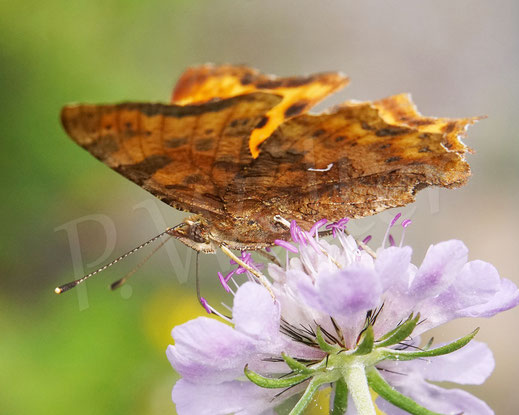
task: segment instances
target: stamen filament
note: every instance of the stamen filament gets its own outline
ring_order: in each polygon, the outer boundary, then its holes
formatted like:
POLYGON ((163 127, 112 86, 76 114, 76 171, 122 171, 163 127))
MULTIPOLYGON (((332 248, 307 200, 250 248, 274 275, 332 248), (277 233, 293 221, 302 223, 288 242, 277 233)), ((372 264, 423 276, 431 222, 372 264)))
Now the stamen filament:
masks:
POLYGON ((317 238, 318 234, 318 230, 327 223, 327 219, 322 219, 318 221, 312 226, 312 227, 309 232, 310 235, 315 235, 317 238))
POLYGON ((400 244, 399 246, 402 247, 404 241, 405 231, 408 226, 412 223, 412 221, 408 219, 407 219, 403 221, 401 225, 403 227, 403 231, 402 232, 400 244))
POLYGON ((222 272, 218 272, 217 274, 221 285, 222 285, 226 292, 230 292, 230 288, 227 283, 226 278, 220 273, 222 272))
POLYGON ((270 283, 266 277, 260 272, 256 270, 244 262, 239 258, 228 248, 222 244, 221 247, 222 251, 242 267, 244 268, 257 278, 260 283, 265 287, 270 294, 275 301, 276 298, 270 283))
POLYGON ((214 307, 210 306, 206 299, 204 297, 200 297, 200 302, 201 304, 209 314, 214 314, 221 318, 230 323, 232 323, 232 320, 226 316, 217 311, 214 307))
POLYGON ((292 252, 293 253, 298 253, 298 249, 296 247, 289 243, 285 241, 281 240, 275 240, 274 243, 279 246, 284 248, 288 251, 292 252))
POLYGON ((401 213, 398 213, 392 220, 389 225, 384 236, 382 244, 382 247, 385 247, 386 243, 386 242, 388 239, 390 229, 392 228, 401 216, 401 213))

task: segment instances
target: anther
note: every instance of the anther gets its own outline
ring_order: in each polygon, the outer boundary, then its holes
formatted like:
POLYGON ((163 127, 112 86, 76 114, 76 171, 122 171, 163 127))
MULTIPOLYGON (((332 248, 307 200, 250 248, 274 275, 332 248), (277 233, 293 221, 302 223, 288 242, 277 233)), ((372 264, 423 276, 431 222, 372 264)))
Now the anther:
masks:
POLYGON ((274 243, 279 246, 284 248, 288 251, 292 252, 293 253, 298 253, 298 249, 294 246, 287 242, 282 240, 275 240, 274 243))
POLYGON ((400 213, 398 213, 392 220, 389 226, 390 227, 394 226, 394 224, 398 221, 402 214, 400 213))

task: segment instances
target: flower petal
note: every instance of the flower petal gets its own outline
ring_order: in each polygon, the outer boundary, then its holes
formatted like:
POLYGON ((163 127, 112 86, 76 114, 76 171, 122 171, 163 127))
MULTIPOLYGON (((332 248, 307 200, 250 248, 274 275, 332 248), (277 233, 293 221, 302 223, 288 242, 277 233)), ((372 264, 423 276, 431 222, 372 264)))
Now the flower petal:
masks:
POLYGON ((467 261, 468 255, 468 249, 461 241, 455 240, 450 240, 430 246, 422 264, 419 268, 411 285, 410 294, 418 298, 422 298, 432 297, 442 292, 451 284, 458 273, 467 261))
POLYGON ((332 316, 353 316, 362 313, 379 305, 382 288, 377 275, 374 269, 356 264, 353 264, 348 267, 333 273, 327 273, 319 275, 317 280, 316 287, 319 293, 319 298, 322 309, 332 316))
POLYGON ((268 414, 269 408, 279 404, 278 400, 273 401, 274 395, 279 391, 275 389, 264 389, 250 382, 234 381, 221 383, 214 385, 205 385, 195 384, 182 379, 175 383, 172 393, 172 399, 175 404, 178 415, 226 415, 230 414, 243 415, 251 415, 268 414))
POLYGON ((466 263, 455 280, 453 286, 459 299, 460 308, 471 306, 488 302, 500 288, 500 278, 498 273, 494 266, 484 261, 477 260, 466 263))
POLYGON ((473 340, 461 349, 449 354, 425 359, 418 359, 411 361, 401 361, 385 362, 384 368, 397 373, 408 373, 412 372, 418 374, 428 380, 438 382, 452 382, 460 384, 470 384, 474 385, 483 383, 493 371, 495 364, 492 353, 488 346, 484 343, 473 340))
POLYGON ((309 275, 302 271, 298 270, 290 270, 286 272, 288 286, 292 289, 296 296, 300 298, 306 305, 316 310, 321 310, 321 305, 319 295, 319 293, 311 279, 309 275))
POLYGON ((490 317, 500 312, 505 311, 519 304, 519 290, 515 284, 509 280, 502 278, 500 279, 497 271, 492 265, 483 261, 471 261, 462 274, 461 281, 465 281, 464 287, 457 287, 457 292, 460 293, 463 288, 467 287, 472 287, 472 296, 464 302, 465 308, 458 311, 458 317, 490 317), (476 296, 480 298, 479 304, 473 297, 476 296))
POLYGON ((509 309, 519 304, 519 291, 515 284, 508 280, 500 278, 496 269, 490 264, 483 261, 471 261, 463 267, 452 286, 438 296, 425 300, 420 306, 420 311, 425 318, 424 324, 417 328, 419 333, 447 322, 455 318, 468 317, 490 317, 498 313, 509 309))
POLYGON ((175 345, 168 346, 166 353, 174 369, 190 382, 215 383, 233 379, 243 374, 243 369, 249 358, 256 349, 254 340, 242 333, 223 323, 207 317, 201 317, 173 328, 172 335, 175 340, 175 345))
POLYGON ((409 284, 408 271, 410 265, 412 250, 409 246, 404 247, 390 247, 386 249, 382 249, 377 252, 377 257, 375 261, 375 268, 379 276, 382 286, 383 292, 390 288, 394 291, 398 290, 401 292, 407 289, 409 284))
POLYGON ((233 313, 233 321, 237 330, 247 334, 259 340, 267 341, 279 336, 279 328, 280 314, 279 305, 272 298, 266 289, 262 286, 253 282, 245 282, 238 290, 234 298, 233 313))

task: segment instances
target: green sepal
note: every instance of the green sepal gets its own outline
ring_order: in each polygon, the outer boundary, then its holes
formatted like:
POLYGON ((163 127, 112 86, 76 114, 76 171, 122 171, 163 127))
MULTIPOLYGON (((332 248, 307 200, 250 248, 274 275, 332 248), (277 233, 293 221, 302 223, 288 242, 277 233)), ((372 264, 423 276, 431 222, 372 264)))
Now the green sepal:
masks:
POLYGON ((374 331, 372 325, 368 325, 364 331, 362 335, 360 343, 352 354, 353 355, 365 355, 370 353, 373 351, 374 343, 374 331))
POLYGON ((385 349, 385 356, 387 359, 404 361, 407 360, 413 360, 417 358, 430 357, 438 356, 448 354, 453 352, 463 347, 467 344, 472 340, 479 330, 478 328, 472 332, 472 333, 446 345, 434 349, 419 351, 414 351, 410 352, 406 351, 400 351, 389 349, 385 349))
POLYGON ((404 322, 388 332, 383 335, 377 339, 377 342, 381 342, 384 341, 390 337, 394 335, 394 333, 398 331, 402 325, 402 324, 406 324, 409 321, 413 319, 413 313, 411 313, 411 314, 404 322))
POLYGON ((313 397, 321 385, 329 382, 328 376, 315 376, 309 383, 305 391, 299 400, 290 412, 289 415, 299 415, 303 414, 305 409, 311 401, 313 397))
POLYGON ((425 346, 422 347, 422 350, 429 350, 431 347, 434 341, 434 337, 431 337, 425 346))
POLYGON ((377 343, 377 347, 385 347, 393 345, 398 343, 404 340, 410 336, 414 330, 420 318, 420 314, 415 315, 417 316, 410 315, 408 319, 403 323, 382 337, 377 343))
POLYGON ((330 354, 339 352, 341 350, 339 346, 327 343, 323 336, 322 330, 318 325, 316 328, 316 340, 319 346, 325 353, 330 354))
POLYGON ((348 388, 346 383, 342 377, 335 384, 335 393, 331 415, 343 415, 346 413, 348 402, 348 388))
POLYGON ((423 407, 411 399, 403 395, 386 382, 384 378, 379 373, 376 368, 371 367, 366 370, 367 379, 369 386, 382 398, 399 408, 413 415, 446 415, 431 411, 423 407))
POLYGON ((282 353, 282 357, 286 364, 295 372, 299 374, 313 374, 315 371, 315 369, 310 368, 304 364, 289 356, 284 353, 282 353))
POLYGON ((295 385, 302 382, 311 377, 311 374, 300 374, 288 377, 280 378, 268 378, 260 375, 248 369, 248 365, 246 365, 244 369, 244 373, 247 378, 252 382, 261 387, 274 389, 275 388, 287 388, 295 385))

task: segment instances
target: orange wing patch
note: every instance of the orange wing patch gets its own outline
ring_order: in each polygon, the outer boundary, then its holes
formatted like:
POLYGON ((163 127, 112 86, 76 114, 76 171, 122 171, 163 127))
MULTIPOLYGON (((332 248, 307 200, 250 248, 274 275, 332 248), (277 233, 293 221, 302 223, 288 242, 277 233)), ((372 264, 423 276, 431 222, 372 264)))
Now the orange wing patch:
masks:
POLYGON ((177 105, 200 104, 216 99, 224 99, 256 91, 262 88, 257 88, 254 84, 261 80, 265 80, 265 76, 254 69, 243 66, 223 65, 217 66, 208 64, 197 67, 188 68, 180 77, 175 86, 172 96, 171 103, 177 105))
POLYGON ((382 119, 389 124, 410 127, 415 129, 423 133, 440 134, 444 135, 444 145, 448 151, 453 151, 461 154, 466 152, 469 148, 459 139, 465 137, 467 127, 486 117, 483 116, 457 119, 426 117, 420 114, 411 99, 410 94, 402 93, 373 102, 373 106, 378 109, 379 114, 382 119))
POLYGON ((324 73, 303 77, 296 77, 280 78, 270 75, 264 75, 254 69, 243 66, 221 65, 222 66, 205 65, 187 69, 177 83, 172 96, 172 103, 177 105, 200 104, 216 99, 223 99, 254 92, 266 92, 278 95, 282 98, 281 102, 266 113, 251 133, 249 141, 250 152, 254 158, 258 158, 260 145, 285 121, 306 112, 320 101, 333 92, 347 85, 350 79, 340 73, 324 73))

